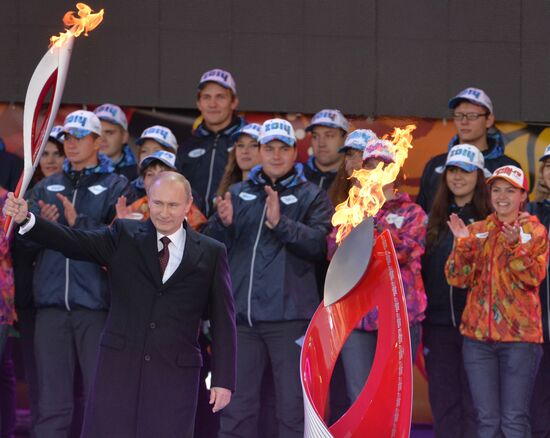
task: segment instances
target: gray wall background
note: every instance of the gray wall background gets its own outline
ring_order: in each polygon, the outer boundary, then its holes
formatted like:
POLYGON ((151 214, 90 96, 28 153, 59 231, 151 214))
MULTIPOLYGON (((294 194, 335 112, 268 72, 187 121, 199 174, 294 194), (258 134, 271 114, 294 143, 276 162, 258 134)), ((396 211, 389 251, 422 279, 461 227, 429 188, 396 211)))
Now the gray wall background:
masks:
MULTIPOLYGON (((95 10, 106 8, 104 22, 87 38, 81 37, 76 41, 63 103, 94 104, 110 101, 122 105, 171 108, 194 108, 197 82, 202 72, 213 67, 229 69, 236 78, 242 110, 312 113, 324 107, 336 107, 348 114, 441 117, 447 114, 446 101, 462 88, 472 85, 484 88, 493 100, 498 120, 550 121, 550 1, 546 0, 279 0, 275 1, 255 0, 87 0, 95 10)), ((0 0, 0 101, 22 102, 32 72, 47 48, 49 36, 62 30, 61 19, 66 10, 75 10, 76 0, 0 0)))

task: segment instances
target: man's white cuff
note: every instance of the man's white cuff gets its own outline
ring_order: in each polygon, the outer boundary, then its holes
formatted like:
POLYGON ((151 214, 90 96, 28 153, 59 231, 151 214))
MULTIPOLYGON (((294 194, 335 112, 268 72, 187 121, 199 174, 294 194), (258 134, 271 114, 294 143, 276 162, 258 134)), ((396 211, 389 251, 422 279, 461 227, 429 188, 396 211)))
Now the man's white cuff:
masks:
POLYGON ((29 213, 30 217, 28 222, 25 225, 20 227, 18 232, 19 232, 20 235, 23 235, 32 229, 36 222, 36 219, 33 213, 29 213))

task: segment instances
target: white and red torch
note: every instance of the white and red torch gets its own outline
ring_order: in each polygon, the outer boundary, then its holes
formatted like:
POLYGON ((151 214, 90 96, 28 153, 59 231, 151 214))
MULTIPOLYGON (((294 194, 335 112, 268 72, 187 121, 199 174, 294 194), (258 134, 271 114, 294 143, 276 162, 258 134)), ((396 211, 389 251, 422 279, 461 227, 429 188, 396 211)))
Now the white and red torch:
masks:
MULTIPOLYGON (((100 24, 103 19, 104 9, 95 14, 87 4, 77 3, 77 16, 71 11, 66 13, 63 19, 65 26, 71 27, 64 32, 50 38, 50 47, 35 69, 30 81, 25 98, 23 121, 24 168, 15 191, 15 197, 23 197, 35 171, 55 120, 61 101, 69 67, 73 47, 74 39, 84 32, 85 36, 100 24), (39 125, 39 116, 43 105, 49 94, 50 98, 43 120, 39 125)), ((13 225, 12 217, 8 216, 3 227, 7 238, 10 234, 13 225)))
POLYGON ((407 309, 397 258, 389 230, 384 230, 373 243, 373 218, 385 201, 383 187, 395 180, 411 148, 411 132, 416 126, 411 125, 403 129, 396 128, 391 139, 395 162, 385 166, 381 164, 375 169, 354 171, 353 178, 359 183, 351 188, 348 199, 337 207, 331 223, 338 228, 337 242, 341 243, 330 263, 325 282, 324 299, 312 318, 303 342, 300 369, 304 399, 305 421, 305 438, 358 437, 366 436, 396 438, 408 438, 410 431, 412 400, 412 364, 407 309), (338 356, 347 338, 360 319, 378 305, 378 337, 374 361, 367 381, 359 396, 345 414, 329 427, 325 421, 331 376, 338 356))

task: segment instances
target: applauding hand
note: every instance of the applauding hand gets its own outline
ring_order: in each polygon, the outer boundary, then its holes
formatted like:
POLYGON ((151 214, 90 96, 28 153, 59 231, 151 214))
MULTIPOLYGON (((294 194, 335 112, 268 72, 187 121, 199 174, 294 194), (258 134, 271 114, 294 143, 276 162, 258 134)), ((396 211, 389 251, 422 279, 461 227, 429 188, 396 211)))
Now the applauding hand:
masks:
POLYGON ((69 199, 58 192, 57 197, 62 203, 64 210, 64 215, 67 222, 70 227, 74 226, 78 215, 74 206, 69 199))
POLYGON ((219 195, 216 199, 216 206, 218 215, 224 226, 228 227, 232 224, 233 216, 233 208, 231 198, 231 194, 228 192, 226 192, 223 198, 219 195))
POLYGON ((266 203, 267 207, 266 212, 266 226, 271 229, 275 228, 278 224, 280 220, 280 207, 278 193, 269 186, 265 186, 265 190, 267 194, 266 203))
POLYGON ((467 237, 469 236, 469 232, 467 228, 462 219, 460 219, 456 213, 452 213, 449 219, 450 219, 447 223, 449 227, 455 238, 467 237))

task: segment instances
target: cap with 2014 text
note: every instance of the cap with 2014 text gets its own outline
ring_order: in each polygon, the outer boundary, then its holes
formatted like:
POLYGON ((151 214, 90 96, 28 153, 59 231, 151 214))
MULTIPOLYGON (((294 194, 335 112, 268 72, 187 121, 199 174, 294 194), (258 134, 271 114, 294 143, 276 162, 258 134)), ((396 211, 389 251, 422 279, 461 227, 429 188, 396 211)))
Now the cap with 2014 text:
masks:
POLYGON ((213 82, 218 84, 223 87, 232 91, 236 95, 237 93, 235 81, 230 72, 220 69, 216 68, 208 71, 203 74, 199 82, 198 88, 201 89, 209 82, 213 82))
POLYGON ((117 125, 121 126, 124 130, 128 130, 128 124, 127 119, 125 114, 119 106, 110 103, 106 103, 97 107, 94 112, 98 117, 101 120, 117 125))
POLYGON ((472 172, 478 169, 484 170, 484 158, 482 152, 475 146, 468 144, 459 144, 452 147, 448 152, 446 160, 445 167, 453 166, 454 167, 458 167, 468 172, 472 172))
POLYGON ((463 101, 467 101, 484 107, 488 109, 491 114, 493 113, 493 105, 491 100, 487 94, 481 89, 472 87, 470 87, 463 90, 451 99, 448 104, 450 109, 454 109, 463 101))
POLYGON ((349 125, 348 121, 345 117, 339 110, 335 109, 323 109, 315 114, 312 118, 310 123, 306 130, 307 131, 312 131, 315 126, 325 126, 325 127, 341 129, 347 133, 349 129, 349 125))
POLYGON ((64 121, 63 132, 79 139, 91 134, 96 134, 100 136, 102 132, 100 120, 93 112, 82 110, 78 110, 68 114, 64 121))
POLYGON ((178 144, 176 139, 174 135, 170 129, 166 127, 159 125, 155 125, 148 128, 143 131, 140 137, 136 140, 136 144, 140 146, 148 139, 154 140, 163 146, 172 149, 175 153, 178 148, 178 144))
POLYGON ((258 141, 262 145, 274 140, 278 140, 290 146, 295 146, 296 142, 295 132, 292 125, 288 121, 278 118, 267 120, 262 124, 258 141))

